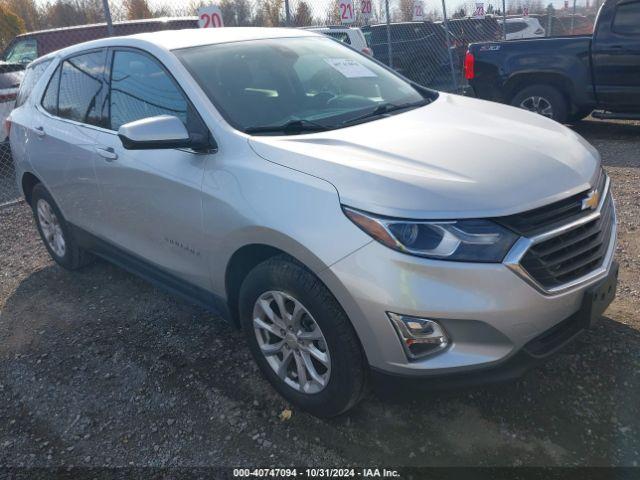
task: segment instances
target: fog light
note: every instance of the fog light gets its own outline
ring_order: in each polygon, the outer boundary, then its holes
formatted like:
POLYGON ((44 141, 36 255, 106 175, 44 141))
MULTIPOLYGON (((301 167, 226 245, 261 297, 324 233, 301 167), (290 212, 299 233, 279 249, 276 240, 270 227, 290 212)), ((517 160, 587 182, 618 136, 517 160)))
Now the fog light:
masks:
POLYGON ((438 322, 428 319, 397 314, 388 312, 388 315, 392 322, 399 336, 407 355, 411 359, 416 359, 431 354, 444 348, 449 344, 449 339, 444 329, 438 322))

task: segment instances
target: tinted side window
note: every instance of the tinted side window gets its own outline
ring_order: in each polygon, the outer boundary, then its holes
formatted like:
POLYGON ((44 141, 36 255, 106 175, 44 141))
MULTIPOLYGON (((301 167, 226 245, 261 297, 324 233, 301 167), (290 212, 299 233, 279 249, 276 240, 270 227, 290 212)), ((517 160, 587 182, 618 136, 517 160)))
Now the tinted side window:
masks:
POLYGON ((62 64, 58 97, 58 116, 83 123, 102 126, 102 107, 101 102, 106 90, 104 79, 104 67, 105 51, 97 51, 67 59, 62 64))
POLYGON ((128 51, 116 51, 113 58, 109 106, 110 110, 110 128, 115 131, 122 125, 133 121, 159 115, 170 115, 178 117, 187 125, 188 102, 182 93, 171 78, 158 62, 146 55, 128 51))
POLYGON ((15 106, 16 108, 24 103, 30 94, 36 84, 52 60, 48 60, 28 67, 24 73, 24 77, 20 85, 15 106))
POLYGON ((42 101, 42 106, 45 110, 53 115, 58 115, 58 93, 59 89, 60 73, 61 68, 62 67, 58 66, 53 74, 45 91, 42 101))
POLYGON ((506 25, 506 32, 509 33, 515 33, 526 29, 527 28, 527 24, 523 22, 508 22, 506 25))
POLYGON ((620 5, 617 7, 613 25, 613 31, 623 34, 640 35, 640 2, 636 2, 620 5))

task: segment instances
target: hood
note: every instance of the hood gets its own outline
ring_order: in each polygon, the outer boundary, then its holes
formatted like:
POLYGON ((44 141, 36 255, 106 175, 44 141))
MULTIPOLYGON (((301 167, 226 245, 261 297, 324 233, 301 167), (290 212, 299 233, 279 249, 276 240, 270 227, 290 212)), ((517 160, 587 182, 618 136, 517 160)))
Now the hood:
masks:
POLYGON ((509 215, 538 207, 588 189, 599 167, 598 152, 578 135, 562 125, 533 113, 496 103, 441 93, 437 100, 424 107, 366 123, 332 131, 295 136, 254 136, 248 141, 256 153, 267 160, 324 179, 336 187, 342 204, 377 214, 403 218, 426 219, 480 218, 509 215))

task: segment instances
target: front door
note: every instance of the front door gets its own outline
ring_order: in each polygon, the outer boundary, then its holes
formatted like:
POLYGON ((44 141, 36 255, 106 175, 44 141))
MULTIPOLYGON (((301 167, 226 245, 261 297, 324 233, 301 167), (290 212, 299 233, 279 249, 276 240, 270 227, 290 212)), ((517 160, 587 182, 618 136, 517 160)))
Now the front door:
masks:
POLYGON ((203 234, 201 189, 205 164, 209 155, 183 149, 126 150, 117 134, 118 127, 128 122, 159 115, 172 115, 181 119, 188 128, 193 128, 193 123, 201 121, 185 96, 172 77, 156 59, 139 51, 123 49, 111 51, 111 87, 106 106, 107 129, 99 133, 96 142, 97 156, 95 170, 102 193, 102 230, 100 234, 128 252, 137 256, 170 274, 202 288, 209 289, 210 283, 205 255, 206 242, 203 234))

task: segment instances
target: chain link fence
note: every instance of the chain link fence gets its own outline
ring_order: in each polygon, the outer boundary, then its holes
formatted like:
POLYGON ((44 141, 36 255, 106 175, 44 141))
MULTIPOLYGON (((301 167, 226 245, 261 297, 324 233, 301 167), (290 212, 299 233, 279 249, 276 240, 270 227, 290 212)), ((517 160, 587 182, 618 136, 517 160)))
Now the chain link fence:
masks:
POLYGON ((601 0, 228 0, 214 1, 215 7, 207 0, 17 0, 0 0, 0 47, 4 54, 0 68, 0 205, 18 198, 19 194, 4 121, 10 112, 26 65, 40 56, 67 46, 98 38, 161 30, 219 26, 243 26, 312 28, 370 54, 414 81, 436 89, 461 93, 466 85, 461 71, 468 43, 534 37, 590 34, 601 0))

